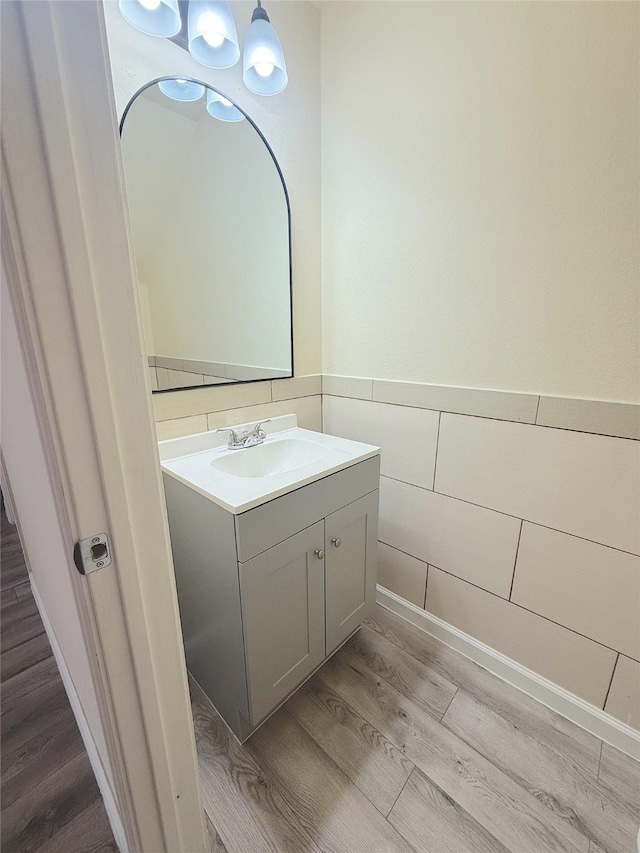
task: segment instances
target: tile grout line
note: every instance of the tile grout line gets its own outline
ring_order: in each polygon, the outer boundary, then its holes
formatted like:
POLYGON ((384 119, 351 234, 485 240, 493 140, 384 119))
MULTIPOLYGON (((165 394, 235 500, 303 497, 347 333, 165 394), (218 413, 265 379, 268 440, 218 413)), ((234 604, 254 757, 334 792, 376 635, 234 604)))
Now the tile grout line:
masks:
MULTIPOLYGON (((284 399, 286 400, 266 401, 240 406, 234 406, 227 408, 210 411, 192 413, 187 415, 182 415, 174 417, 166 418, 159 420, 154 420, 156 426, 171 421, 185 420, 194 417, 198 417, 203 415, 208 419, 209 416, 221 415, 226 412, 238 410, 250 409, 260 406, 266 406, 272 403, 287 402, 292 402, 295 400, 307 399, 311 397, 322 397, 320 393, 298 396, 284 399)), ((185 390, 192 390, 190 389, 182 389, 185 390)))
MULTIPOLYGON (((539 423, 531 420, 519 420, 512 418, 500 417, 470 412, 452 411, 413 404, 395 402, 343 394, 334 393, 325 395, 346 399, 358 400, 412 409, 419 411, 429 411, 455 415, 461 417, 471 417, 494 421, 498 423, 509 423, 527 426, 536 426, 542 429, 553 429, 570 432, 636 442, 640 439, 635 437, 612 432, 598 432, 590 429, 539 423)), ((621 403, 616 405, 640 406, 640 404, 628 403, 621 403)), ((532 395, 528 396, 537 396, 539 401, 543 395, 532 395)), ((494 392, 498 393, 521 393, 519 392, 494 392)), ((589 402, 610 402, 608 401, 585 401, 589 402)))
MULTIPOLYGON (((424 593, 423 606, 423 610, 425 610, 426 612, 427 593, 429 574, 429 565, 427 562, 426 566, 425 589, 424 593)), ((391 547, 393 546, 388 546, 391 547)))
POLYGON ((442 413, 440 410, 438 417, 438 423, 436 441, 434 464, 433 478, 432 485, 432 489, 435 493, 436 476, 438 456, 439 444, 440 433, 441 425, 442 413))
POLYGON ((508 600, 511 602, 512 598, 513 586, 514 585, 516 569, 519 550, 522 533, 523 528, 524 520, 521 520, 519 533, 517 543, 512 576, 511 583, 508 600))
POLYGON ((574 533, 563 530, 535 521, 500 510, 482 505, 460 497, 451 495, 413 483, 398 479, 387 474, 383 474, 380 479, 385 479, 438 495, 473 506, 510 518, 520 521, 525 521, 530 524, 600 546, 636 557, 640 555, 615 546, 589 539, 574 533))
MULTIPOLYGON (((423 410, 451 414, 462 417, 472 417, 490 420, 500 423, 510 423, 524 425, 535 426, 545 429, 555 429, 563 431, 630 441, 640 441, 635 437, 613 432, 600 432, 589 429, 537 423, 539 405, 542 395, 528 395, 537 396, 538 400, 535 417, 533 421, 499 417, 477 413, 445 410, 412 404, 407 404, 343 394, 326 394, 321 390, 322 396, 332 396, 344 399, 363 400, 369 402, 395 406, 417 410, 423 410)), ((194 386, 180 389, 157 389, 163 392, 173 392, 181 390, 193 390, 199 388, 216 388, 217 384, 194 386)), ((251 384, 242 382, 225 384, 224 387, 234 387, 238 384, 251 384)), ((179 418, 190 417, 194 414, 203 414, 203 412, 196 412, 188 415, 180 415, 179 418)), ((587 400, 583 402, 607 403, 611 401, 591 401, 587 400)), ((492 393, 522 393, 520 392, 502 392, 496 391, 492 393)), ((637 405, 630 403, 615 404, 632 406, 637 405)), ((259 405, 261 403, 252 403, 248 406, 259 405)), ((170 420, 178 418, 165 418, 162 420, 170 420)), ((275 380, 266 380, 272 382, 275 380)))
MULTIPOLYGON (((377 539, 379 543, 391 548, 415 559, 427 566, 432 565, 427 561, 417 557, 409 552, 404 550, 381 539, 377 539)), ((434 566, 435 569, 439 567, 434 566)))
POLYGON ((605 697, 602 709, 603 710, 605 709, 609 696, 610 691, 612 686, 616 670, 621 654, 618 650, 617 654, 608 688, 605 697))
MULTIPOLYGON (((498 599, 519 609, 532 614, 571 633, 581 637, 599 646, 615 653, 616 655, 625 657, 635 662, 640 663, 638 659, 633 657, 627 653, 606 645, 600 641, 579 632, 574 629, 553 620, 548 617, 527 608, 517 602, 511 601, 498 594, 471 582, 457 575, 450 571, 445 570, 431 563, 427 563, 427 565, 474 588, 493 596, 498 599)), ((424 561, 407 552, 404 551, 396 546, 378 540, 383 544, 422 562, 424 561)))

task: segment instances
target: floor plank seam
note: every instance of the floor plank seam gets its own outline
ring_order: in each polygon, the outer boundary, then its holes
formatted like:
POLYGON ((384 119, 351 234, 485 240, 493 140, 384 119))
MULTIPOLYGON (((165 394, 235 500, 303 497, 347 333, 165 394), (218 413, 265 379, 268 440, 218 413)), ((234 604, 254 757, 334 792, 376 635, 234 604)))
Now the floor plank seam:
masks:
MULTIPOLYGON (((280 709, 285 713, 308 735, 313 742, 322 752, 334 766, 339 774, 340 774, 362 794, 365 798, 382 816, 386 818, 390 811, 385 815, 363 790, 356 781, 351 779, 348 775, 333 758, 332 756, 328 754, 317 740, 298 722, 296 718, 287 708, 286 703, 280 709)), ((362 717, 341 695, 342 701, 349 707, 353 714, 362 717)), ((397 800, 416 766, 411 762, 413 769, 403 784, 402 788, 398 795, 397 800)), ((365 720, 380 737, 386 739, 368 720, 365 720)))
MULTIPOLYGON (((75 761, 85 752, 83 743, 78 752, 56 767, 54 771, 46 778, 51 779, 55 779, 57 775, 63 771, 69 764, 75 761)), ((27 797, 39 785, 43 784, 43 780, 36 782, 22 792, 19 798, 13 802, 18 802, 25 797, 27 797)), ((38 736, 36 735, 30 740, 34 740, 38 736)), ((26 745, 29 746, 29 740, 26 745)), ((8 783, 11 780, 7 780, 8 783)), ((6 775, 6 772, 3 777, 6 775)))
MULTIPOLYGON (((514 699, 534 702, 537 707, 544 708, 538 702, 519 689, 500 679, 488 670, 473 662, 453 650, 449 650, 455 655, 482 672, 482 676, 490 681, 493 687, 501 686, 511 692, 514 699)), ((379 635, 387 639, 403 651, 408 654, 421 664, 429 669, 439 672, 438 666, 434 667, 432 663, 413 651, 410 645, 403 644, 401 640, 394 639, 395 635, 390 630, 386 631, 373 620, 369 627, 379 635)), ((423 634, 419 629, 409 623, 403 624, 402 618, 384 609, 385 616, 393 622, 399 622, 403 629, 423 634)), ((477 698, 476 691, 472 685, 455 684, 457 688, 462 690, 477 698)), ((548 747, 561 756, 564 754, 564 750, 560 751, 550 743, 548 747)), ((600 750, 602 749, 602 741, 594 735, 591 736, 599 742, 600 750)), ((562 719, 555 712, 551 712, 555 718, 562 719)), ((446 676, 451 679, 451 675, 448 671, 446 676)), ((433 640, 437 645, 440 641, 433 640)))
POLYGON ((460 687, 456 685, 456 689, 454 694, 448 704, 444 712, 440 718, 440 722, 443 722, 443 720, 457 695, 460 689, 460 687))
MULTIPOLYGON (((336 713, 326 718, 322 729, 314 730, 304 702, 283 707, 255 736, 255 754, 250 743, 211 764, 207 749, 199 755, 207 774, 211 772, 214 786, 203 780, 210 804, 232 784, 232 797, 247 797, 228 774, 242 764, 244 750, 260 767, 266 781, 282 783, 293 815, 309 815, 314 850, 446 851, 566 853, 630 853, 631 835, 638 831, 627 793, 636 777, 623 775, 613 749, 607 752, 600 739, 587 735, 447 647, 405 627, 379 609, 357 648, 347 647, 316 673, 318 697, 334 694, 336 713), (388 745, 393 748, 394 770, 378 757, 388 745), (395 846, 384 833, 394 831, 395 846), (293 772, 296 783, 281 774, 293 772)), ((273 805, 260 798, 247 804, 247 826, 234 819, 229 851, 291 850, 290 820, 273 812, 273 805)))
POLYGON ((388 821, 389 816, 393 810, 400 797, 405 789, 407 784, 416 770, 415 764, 409 775, 408 775, 391 807, 385 816, 388 821))
POLYGON ((599 756, 598 761, 596 779, 597 782, 600 782, 600 769, 602 761, 602 757, 604 742, 602 741, 601 740, 600 745, 599 756))
MULTIPOLYGON (((31 669, 41 663, 49 657, 53 657, 52 652, 39 660, 33 663, 12 675, 2 682, 2 689, 5 690, 11 686, 11 681, 19 676, 22 676, 31 669)), ((0 676, 1 678, 2 666, 2 658, 4 655, 16 650, 23 643, 6 650, 6 652, 4 649, 0 655, 0 676)), ((26 642, 40 637, 46 633, 44 630, 30 638, 26 642)))

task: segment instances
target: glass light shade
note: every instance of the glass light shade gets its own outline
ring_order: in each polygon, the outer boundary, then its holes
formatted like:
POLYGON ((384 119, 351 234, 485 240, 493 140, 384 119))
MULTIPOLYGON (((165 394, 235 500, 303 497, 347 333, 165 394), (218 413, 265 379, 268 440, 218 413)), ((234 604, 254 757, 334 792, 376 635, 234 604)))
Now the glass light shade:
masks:
POLYGON ((158 83, 159 89, 167 96, 172 99, 180 101, 195 101, 201 98, 204 93, 205 87, 201 84, 179 78, 172 80, 166 80, 158 83))
POLYGON ((235 24, 231 10, 226 0, 190 0, 188 10, 188 41, 190 53, 197 61, 206 66, 219 69, 227 68, 235 65, 240 56, 240 52, 235 24))
POLYGON ((207 112, 214 117, 223 121, 232 122, 242 121, 245 117, 243 113, 229 100, 217 92, 207 89, 207 112))
POLYGON ((177 0, 119 0, 119 9, 122 15, 129 24, 146 34, 159 37, 173 37, 180 31, 182 24, 177 0))
POLYGON ((267 20, 257 19, 251 23, 244 40, 243 53, 243 80, 248 89, 256 94, 267 95, 272 95, 283 91, 287 84, 288 79, 283 51, 279 38, 275 30, 267 20))

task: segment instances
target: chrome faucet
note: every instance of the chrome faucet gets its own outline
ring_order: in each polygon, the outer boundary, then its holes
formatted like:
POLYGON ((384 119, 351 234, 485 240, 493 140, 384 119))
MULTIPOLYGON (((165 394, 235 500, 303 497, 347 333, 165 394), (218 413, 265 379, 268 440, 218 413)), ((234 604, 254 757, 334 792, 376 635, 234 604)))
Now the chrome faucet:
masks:
POLYGON ((266 437, 266 432, 262 429, 262 425, 270 422, 271 418, 257 423, 252 429, 239 432, 232 428, 221 428, 216 430, 216 432, 230 432, 229 441, 227 445, 227 449, 239 449, 246 448, 258 445, 262 443, 266 437))

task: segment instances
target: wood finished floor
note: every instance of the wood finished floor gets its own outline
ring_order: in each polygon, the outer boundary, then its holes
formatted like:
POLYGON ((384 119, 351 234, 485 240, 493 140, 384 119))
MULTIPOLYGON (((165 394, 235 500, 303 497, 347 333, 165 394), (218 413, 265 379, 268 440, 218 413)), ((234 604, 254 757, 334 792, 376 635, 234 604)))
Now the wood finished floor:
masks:
POLYGON ((634 853, 640 815, 640 764, 599 740, 378 606, 373 618, 244 745, 239 745, 196 684, 192 682, 192 698, 203 798, 214 850, 220 853, 260 853, 268 851, 355 853, 405 851, 445 853, 634 853))
POLYGON ((8 523, 2 510, 0 570, 1 611, 0 616, 0 753, 1 853, 104 853, 117 850, 99 791, 32 594, 16 528, 8 523))
MULTIPOLYGON (((384 610, 378 607, 373 618, 243 746, 238 744, 199 689, 193 686, 192 697, 204 804, 213 853, 260 853, 268 851, 355 853, 405 851, 437 853, 575 853, 633 853, 640 814, 640 765, 384 610)), ((17 534, 2 514, 0 678, 2 682, 0 787, 3 853, 103 853, 116 850, 100 796, 31 592, 17 534)))

